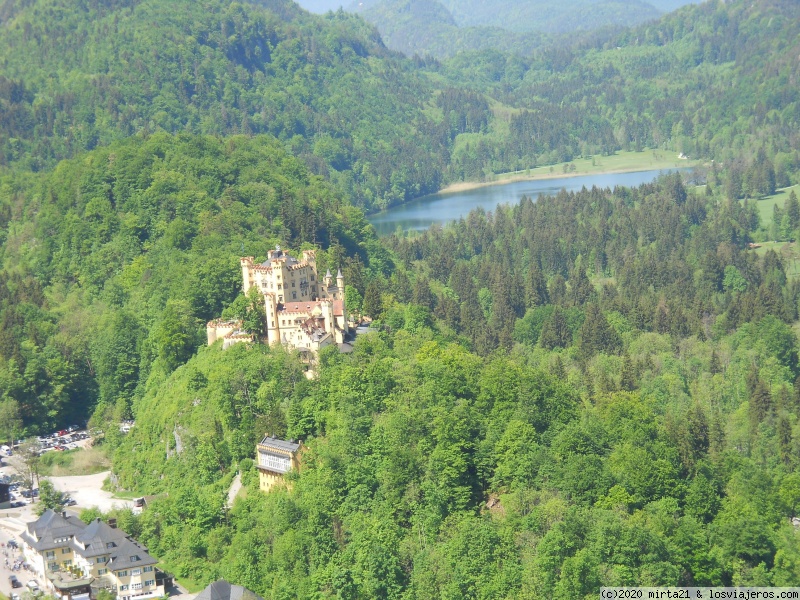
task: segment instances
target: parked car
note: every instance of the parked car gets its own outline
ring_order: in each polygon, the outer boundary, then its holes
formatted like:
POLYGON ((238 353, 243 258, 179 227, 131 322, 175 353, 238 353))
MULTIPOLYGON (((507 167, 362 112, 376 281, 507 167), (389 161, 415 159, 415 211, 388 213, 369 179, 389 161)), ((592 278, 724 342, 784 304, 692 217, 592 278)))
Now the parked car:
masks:
POLYGON ((14 593, 13 592, 10 596, 10 600, 20 600, 20 596, 18 594, 14 593))
POLYGON ((12 574, 12 575, 9 576, 9 582, 12 588, 18 588, 23 586, 16 576, 12 574))
POLYGON ((27 586, 32 592, 36 592, 39 591, 39 587, 37 581, 32 579, 27 582, 27 586))

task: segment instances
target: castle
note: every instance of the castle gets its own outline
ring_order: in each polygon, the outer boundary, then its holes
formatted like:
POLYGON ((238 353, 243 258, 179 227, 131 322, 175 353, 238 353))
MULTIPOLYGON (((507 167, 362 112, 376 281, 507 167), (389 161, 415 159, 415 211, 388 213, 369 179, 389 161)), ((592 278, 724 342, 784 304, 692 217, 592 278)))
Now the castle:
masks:
MULTIPOLYGON (((279 343, 287 347, 316 354, 321 348, 336 343, 341 349, 350 331, 344 298, 344 283, 341 269, 337 273, 335 284, 329 269, 321 281, 318 275, 315 251, 307 250, 302 252, 302 260, 298 260, 278 247, 274 250, 270 250, 266 261, 255 265, 253 256, 240 258, 245 295, 253 286, 263 295, 266 314, 266 340, 270 345, 279 343)), ((240 342, 253 341, 253 336, 242 330, 242 324, 239 320, 227 321, 218 319, 207 323, 207 336, 209 346, 219 339, 223 339, 223 349, 240 342)))

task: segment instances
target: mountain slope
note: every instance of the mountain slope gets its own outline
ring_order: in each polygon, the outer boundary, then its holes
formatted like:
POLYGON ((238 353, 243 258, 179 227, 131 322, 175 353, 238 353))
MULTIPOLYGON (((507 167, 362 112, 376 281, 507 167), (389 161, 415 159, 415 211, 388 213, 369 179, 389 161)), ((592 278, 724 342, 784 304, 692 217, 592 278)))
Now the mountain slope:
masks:
POLYGON ((451 179, 481 177, 486 171, 505 172, 625 149, 662 148, 696 157, 709 157, 740 170, 755 158, 758 149, 763 146, 784 184, 800 165, 795 137, 800 117, 800 98, 795 67, 800 50, 800 4, 786 0, 755 1, 712 2, 686 7, 659 20, 612 35, 582 38, 570 45, 553 45, 526 59, 487 52, 455 57, 445 63, 448 80, 453 83, 470 79, 473 87, 491 95, 508 115, 507 121, 493 120, 488 134, 461 137, 453 148, 451 179))
POLYGON ((129 415, 137 398, 205 344, 205 322, 219 315, 239 294, 241 273, 237 256, 262 256, 277 243, 295 249, 309 243, 320 248, 319 259, 331 267, 341 266, 349 277, 351 263, 360 270, 387 267, 371 263, 371 257, 385 257, 362 213, 270 136, 219 138, 161 132, 148 136, 135 136, 61 163, 50 174, 20 174, 0 179, 0 400, 17 404, 28 433, 40 433, 71 421, 86 420, 96 411, 100 422, 129 415))
POLYGON ((470 26, 460 27, 453 16, 444 5, 436 0, 385 0, 358 11, 365 19, 376 26, 388 47, 409 55, 432 55, 438 58, 446 58, 459 52, 488 49, 527 54, 543 44, 543 35, 531 32, 523 33, 487 26, 470 26))
POLYGON ((513 0, 495 0, 489 3, 478 0, 444 0, 443 4, 448 8, 460 26, 497 26, 513 31, 534 31, 560 32, 591 29, 612 25, 632 25, 647 20, 657 18, 661 12, 643 0, 568 0, 556 3, 551 0, 529 0, 525 2, 517 2, 513 0))
POLYGON ((342 13, 321 17, 307 14, 291 2, 273 1, 252 5, 217 0, 165 2, 161 0, 111 3, 76 3, 59 0, 7 1, 2 10, 7 19, 0 32, 0 103, 4 116, 0 125, 0 161, 39 170, 53 165, 57 160, 141 131, 188 131, 224 135, 234 133, 271 133, 286 141, 319 172, 336 171, 331 174, 364 207, 382 207, 439 187, 438 170, 448 155, 421 109, 432 91, 426 81, 384 47, 374 30, 356 17, 342 13))

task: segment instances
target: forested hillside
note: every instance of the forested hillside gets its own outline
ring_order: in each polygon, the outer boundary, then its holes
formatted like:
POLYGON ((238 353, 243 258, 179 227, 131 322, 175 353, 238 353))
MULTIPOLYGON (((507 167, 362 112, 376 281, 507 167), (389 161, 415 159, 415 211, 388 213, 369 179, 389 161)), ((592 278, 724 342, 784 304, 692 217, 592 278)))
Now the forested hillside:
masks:
MULTIPOLYGON (((791 585, 800 580, 800 538, 790 519, 800 511, 800 373, 797 335, 800 283, 788 275, 786 257, 749 248, 753 234, 765 225, 749 201, 798 178, 800 6, 788 0, 710 1, 629 31, 588 35, 523 56, 494 49, 460 53, 446 61, 403 57, 386 49, 372 26, 345 12, 313 17, 289 2, 8 0, 0 5, 0 414, 6 433, 17 416, 25 436, 87 418, 105 430, 104 447, 114 457, 112 487, 158 496, 140 516, 121 512, 122 525, 189 586, 201 586, 221 576, 269 598, 596 598, 599 585, 791 585), (362 213, 408 199, 451 181, 630 148, 710 158, 707 186, 688 186, 675 174, 635 189, 591 189, 504 207, 417 235, 378 239, 362 213), (349 312, 374 316, 372 331, 358 337, 351 355, 324 349, 312 378, 294 353, 261 345, 205 346, 204 324, 214 316, 244 317, 253 333, 261 327, 259 299, 240 294, 239 256, 263 257, 276 243, 292 251, 316 247, 321 269, 343 267, 349 312), (265 433, 304 440, 302 468, 288 476, 293 489, 261 494, 253 461, 255 441, 265 433), (225 498, 237 471, 244 488, 230 509, 225 498), (132 416, 137 424, 123 437, 117 423, 132 416)), ((794 194, 778 214, 782 238, 800 237, 800 203, 794 194)))
MULTIPOLYGON (((356 205, 372 211, 439 189, 447 181, 490 178, 493 174, 628 149, 653 148, 710 159, 740 175, 762 146, 782 185, 800 165, 793 136, 798 124, 798 87, 795 73, 800 6, 788 0, 712 2, 686 7, 657 23, 615 34, 592 34, 522 54, 489 48, 461 52, 444 63, 426 59, 409 60, 386 49, 374 29, 355 16, 340 12, 312 16, 288 1, 254 5, 215 0, 181 5, 154 0, 131 3, 64 3, 60 0, 6 1, 0 9, 4 25, 0 30, 0 110, 0 160, 9 170, 46 170, 62 159, 134 134, 162 130, 220 135, 272 133, 315 173, 325 176, 356 205)), ((474 32, 465 30, 464 44, 441 38, 449 49, 474 48, 474 32)), ((540 43, 523 35, 515 39, 529 50, 540 43)), ((396 25, 419 33, 426 30, 399 20, 396 25)), ((422 5, 426 22, 437 22, 428 15, 437 5, 422 5)), ((512 37, 500 47, 517 46, 512 37)))
POLYGON ((236 137, 225 140, 185 134, 176 137, 162 133, 147 137, 135 137, 62 164, 46 175, 9 177, 0 180, 2 204, 2 269, 0 273, 0 398, 18 408, 28 433, 38 433, 69 422, 86 420, 96 411, 100 424, 132 416, 136 399, 195 353, 197 347, 205 343, 205 322, 221 313, 238 294, 242 284, 238 257, 244 254, 261 256, 277 242, 294 249, 310 243, 327 250, 319 255, 323 264, 387 270, 391 264, 361 213, 268 136, 236 137))
POLYGON ((460 27, 451 13, 438 0, 386 0, 375 3, 367 3, 365 7, 359 7, 357 11, 363 18, 377 27, 386 45, 409 56, 433 56, 440 59, 451 57, 462 52, 488 49, 517 54, 528 55, 545 43, 545 36, 538 32, 516 32, 498 27, 476 25, 460 27))
MULTIPOLYGON (((595 29, 611 26, 629 26, 655 19, 661 14, 652 4, 642 0, 567 0, 559 3, 548 0, 529 0, 524 2, 497 0, 488 2, 475 0, 442 0, 435 3, 451 16, 453 23, 460 27, 481 29, 498 28, 505 30, 506 34, 533 32, 561 33, 595 29)), ((364 10, 369 21, 374 23, 383 34, 385 28, 392 29, 392 12, 386 13, 390 4, 399 5, 391 0, 368 0, 351 4, 351 8, 357 12, 364 10)), ((406 11, 414 11, 419 4, 430 4, 416 0, 405 0, 395 14, 399 15, 406 11)))
POLYGON ((393 244, 401 264, 387 279, 373 278, 381 292, 368 309, 381 319, 378 331, 359 337, 352 355, 324 352, 318 379, 307 381, 294 358, 262 347, 206 348, 141 399, 136 426, 116 451, 114 468, 120 485, 144 493, 168 492, 131 525, 167 567, 202 584, 221 576, 245 585, 269 598, 594 598, 600 585, 791 585, 800 578, 800 541, 789 519, 800 509, 800 445, 797 340, 794 330, 800 285, 787 279, 781 259, 773 253, 760 257, 746 249, 753 211, 718 196, 687 191, 676 176, 633 190, 591 190, 521 203, 491 215, 474 213, 464 222, 393 244), (254 444, 263 431, 303 440, 308 448, 291 490, 261 495, 252 461, 254 444), (247 493, 228 511, 221 508, 235 470, 241 470, 247 493))
MULTIPOLYGON (((557 46, 544 50, 529 59, 490 52, 462 55, 444 63, 442 70, 453 84, 469 80, 474 91, 482 91, 493 99, 491 127, 483 133, 464 135, 456 140, 450 167, 450 179, 478 177, 622 149, 662 148, 696 157, 712 158, 732 170, 736 181, 762 146, 784 186, 799 165, 796 136, 800 115, 796 61, 800 48, 800 4, 786 0, 762 0, 758 2, 712 2, 686 7, 654 24, 641 26, 612 37, 583 38, 571 47, 557 46)), ((740 185, 733 184, 731 193, 738 196, 744 193, 740 185)))
POLYGON ((221 135, 270 133, 278 136, 317 172, 329 174, 356 204, 369 208, 386 206, 438 188, 448 155, 437 126, 421 111, 432 90, 426 80, 385 48, 372 28, 356 17, 341 12, 324 17, 310 16, 288 0, 246 5, 219 0, 169 2, 150 0, 131 2, 64 2, 60 0, 5 1, 0 9, 4 26, 0 29, 0 111, 0 163, 37 170, 53 167, 57 160, 137 133, 160 130, 221 135))

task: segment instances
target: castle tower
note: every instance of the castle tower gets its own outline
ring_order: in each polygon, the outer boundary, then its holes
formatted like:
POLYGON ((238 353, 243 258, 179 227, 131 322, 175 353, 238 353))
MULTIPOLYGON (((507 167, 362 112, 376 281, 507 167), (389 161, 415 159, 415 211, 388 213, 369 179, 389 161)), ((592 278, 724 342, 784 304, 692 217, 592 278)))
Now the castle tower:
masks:
POLYGON ((337 273, 337 282, 338 294, 337 299, 344 300, 344 284, 343 277, 340 267, 337 273))
POLYGON ((270 293, 265 293, 264 295, 266 316, 267 336, 268 344, 272 345, 281 341, 279 324, 277 312, 277 305, 274 294, 270 293))
POLYGON ((239 259, 242 269, 243 287, 243 291, 246 295, 248 291, 253 284, 253 276, 252 272, 254 257, 243 257, 239 259))

